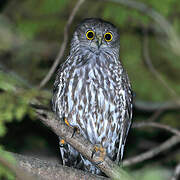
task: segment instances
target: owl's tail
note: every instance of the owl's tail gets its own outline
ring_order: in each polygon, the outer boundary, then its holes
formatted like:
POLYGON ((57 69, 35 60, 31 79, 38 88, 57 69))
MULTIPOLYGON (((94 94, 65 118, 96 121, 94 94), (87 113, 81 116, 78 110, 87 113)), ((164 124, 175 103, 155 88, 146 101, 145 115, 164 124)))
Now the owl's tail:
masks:
POLYGON ((60 137, 59 139, 60 139, 59 143, 60 147, 60 151, 62 159, 62 163, 67 166, 72 167, 83 170, 89 172, 93 174, 102 174, 102 172, 94 165, 88 160, 85 158, 77 151, 71 146, 63 141, 60 137))

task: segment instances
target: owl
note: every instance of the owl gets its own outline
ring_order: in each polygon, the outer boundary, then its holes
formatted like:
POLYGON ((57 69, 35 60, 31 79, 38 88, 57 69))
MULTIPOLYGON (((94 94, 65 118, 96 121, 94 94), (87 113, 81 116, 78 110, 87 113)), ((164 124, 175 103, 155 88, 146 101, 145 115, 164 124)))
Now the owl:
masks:
MULTIPOLYGON (((55 81, 52 102, 52 108, 59 118, 59 119, 64 121, 67 125, 76 130, 89 141, 94 145, 94 153, 99 152, 99 157, 103 162, 104 155, 108 156, 112 160, 118 162, 122 159, 126 139, 131 124, 132 114, 132 95, 131 86, 126 71, 125 71, 119 58, 119 53, 120 43, 119 34, 116 27, 112 24, 101 19, 95 18, 89 18, 82 21, 77 27, 73 35, 69 55, 64 63, 59 67, 55 81)), ((101 173, 100 170, 60 137, 60 148, 63 164, 88 171, 95 174, 101 173)))

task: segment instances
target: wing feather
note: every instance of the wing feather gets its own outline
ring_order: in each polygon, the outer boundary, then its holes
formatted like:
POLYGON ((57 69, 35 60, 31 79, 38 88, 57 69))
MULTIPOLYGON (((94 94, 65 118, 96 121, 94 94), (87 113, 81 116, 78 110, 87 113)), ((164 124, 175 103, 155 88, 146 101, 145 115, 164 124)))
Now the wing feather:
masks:
POLYGON ((121 88, 122 93, 121 94, 123 97, 124 102, 121 104, 123 104, 122 111, 122 115, 120 131, 119 144, 116 160, 118 163, 122 160, 124 151, 124 148, 127 136, 131 125, 132 115, 132 111, 133 105, 132 107, 133 101, 133 97, 130 82, 128 78, 128 76, 126 72, 124 70, 122 76, 123 83, 122 90, 121 88))

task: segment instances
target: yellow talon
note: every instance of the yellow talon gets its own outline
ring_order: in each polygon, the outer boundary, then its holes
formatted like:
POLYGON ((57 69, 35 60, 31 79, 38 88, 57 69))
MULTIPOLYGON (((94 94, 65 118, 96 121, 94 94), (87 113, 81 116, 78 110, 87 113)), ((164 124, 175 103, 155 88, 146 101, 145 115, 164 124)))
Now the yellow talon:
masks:
POLYGON ((62 145, 66 143, 65 142, 64 139, 61 139, 60 141, 60 145, 61 143, 62 145))
POLYGON ((99 147, 95 145, 94 148, 94 149, 96 152, 101 151, 99 152, 104 152, 106 150, 101 146, 99 147))
POLYGON ((76 126, 71 126, 66 118, 64 118, 65 124, 70 127, 74 129, 73 130, 72 138, 77 131, 78 135, 80 132, 79 128, 76 126))
POLYGON ((71 127, 67 119, 65 117, 65 124, 69 126, 70 127, 71 127))
POLYGON ((99 146, 95 145, 93 150, 91 158, 93 158, 93 157, 95 153, 99 153, 97 159, 96 157, 97 161, 98 162, 103 162, 105 158, 106 154, 106 149, 102 147, 102 145, 99 146))

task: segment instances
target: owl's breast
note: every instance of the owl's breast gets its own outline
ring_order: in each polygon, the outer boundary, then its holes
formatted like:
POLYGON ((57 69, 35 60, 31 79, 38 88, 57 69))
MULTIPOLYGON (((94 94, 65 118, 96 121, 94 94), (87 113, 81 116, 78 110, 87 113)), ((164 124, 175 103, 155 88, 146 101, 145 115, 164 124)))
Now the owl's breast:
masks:
POLYGON ((109 146, 110 143, 113 146, 119 135, 120 123, 121 114, 120 113, 116 101, 116 93, 117 85, 116 78, 113 78, 112 74, 107 70, 102 68, 96 67, 86 67, 83 69, 77 69, 73 72, 72 77, 69 78, 69 83, 66 89, 65 96, 64 95, 65 101, 65 115, 72 126, 78 126, 80 129, 82 134, 87 138, 94 144, 101 143, 104 147, 109 146))

